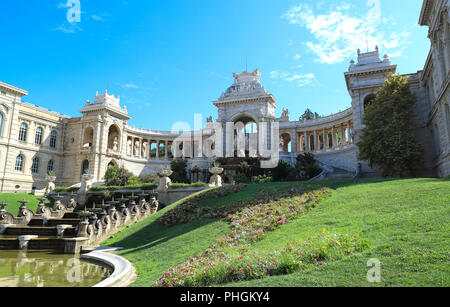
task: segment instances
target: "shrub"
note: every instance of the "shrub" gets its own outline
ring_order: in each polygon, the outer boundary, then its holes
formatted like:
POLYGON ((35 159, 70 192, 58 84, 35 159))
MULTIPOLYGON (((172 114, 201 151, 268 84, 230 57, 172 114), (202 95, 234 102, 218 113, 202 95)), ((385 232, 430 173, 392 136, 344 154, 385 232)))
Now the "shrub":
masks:
POLYGON ((107 170, 104 177, 106 185, 109 186, 123 186, 128 185, 129 179, 134 176, 131 172, 124 168, 122 167, 112 166, 107 169, 107 170))
POLYGON ((249 183, 250 181, 250 179, 244 174, 237 174, 233 175, 233 180, 237 183, 249 183))
POLYGON ((291 166, 287 163, 283 161, 280 160, 277 166, 271 171, 272 175, 274 181, 287 181, 296 180, 298 176, 297 177, 297 173, 296 169, 291 166))
POLYGON ((159 176, 156 174, 147 174, 143 175, 139 175, 138 179, 140 184, 151 183, 159 183, 159 176))
POLYGON ((77 187, 56 187, 54 190, 55 193, 66 192, 75 192, 79 190, 81 188, 77 187))
POLYGON ((296 164, 295 167, 299 176, 298 180, 299 179, 310 179, 315 177, 319 175, 322 171, 321 167, 318 165, 314 156, 312 153, 305 153, 297 156, 296 160, 296 164))
POLYGON ((271 176, 263 175, 258 175, 260 176, 255 176, 254 179, 255 183, 259 183, 259 184, 271 182, 273 181, 273 178, 271 176))
POLYGON ((128 181, 127 185, 135 186, 139 185, 139 178, 137 176, 133 176, 129 178, 128 181))

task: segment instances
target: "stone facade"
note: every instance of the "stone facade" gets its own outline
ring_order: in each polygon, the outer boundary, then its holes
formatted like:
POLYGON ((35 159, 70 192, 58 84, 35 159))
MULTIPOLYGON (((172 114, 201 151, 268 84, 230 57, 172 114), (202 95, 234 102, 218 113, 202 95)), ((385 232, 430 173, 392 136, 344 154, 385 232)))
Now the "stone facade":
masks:
MULTIPOLYGON (((73 118, 23 102, 21 98, 28 94, 26 90, 0 82, 0 189, 4 192, 28 191, 45 188, 47 171, 55 171, 58 186, 68 186, 79 183, 83 174, 88 171, 93 177, 94 182, 101 181, 109 165, 123 166, 137 175, 158 172, 169 164, 173 157, 172 150, 188 153, 189 167, 206 170, 211 166, 212 159, 199 155, 199 146, 205 146, 213 131, 211 127, 183 134, 176 132, 148 130, 129 126, 127 122, 131 118, 126 108, 120 105, 120 98, 108 93, 96 94, 93 102, 88 101, 80 111, 81 117, 73 118), (179 142, 181 135, 184 141, 179 142)), ((351 61, 348 71, 344 75, 352 104, 347 110, 328 116, 305 121, 290 121, 289 110, 284 109, 280 118, 275 118, 276 101, 273 95, 266 91, 260 82, 261 73, 257 70, 234 75, 234 82, 213 104, 219 109, 216 123, 224 129, 227 122, 243 122, 245 131, 260 131, 261 123, 269 125, 279 123, 280 159, 293 164, 297 155, 304 152, 312 152, 323 164, 354 173, 360 164, 365 175, 377 175, 376 171, 357 159, 358 149, 356 145, 363 127, 362 121, 365 105, 383 84, 389 74, 396 72, 397 66, 391 63, 387 54, 381 59, 378 46, 374 51, 363 53, 358 50, 358 61, 351 61)), ((422 71, 408 75, 409 85, 418 98, 413 119, 416 124, 416 137, 425 147, 425 165, 420 171, 420 176, 437 176, 444 177, 450 175, 450 98, 449 94, 450 68, 450 47, 449 0, 424 0, 419 25, 428 26, 431 49, 422 71)), ((245 142, 248 150, 248 133, 245 142)), ((222 152, 226 151, 226 139, 222 152)), ((207 124, 213 123, 210 117, 207 124)))

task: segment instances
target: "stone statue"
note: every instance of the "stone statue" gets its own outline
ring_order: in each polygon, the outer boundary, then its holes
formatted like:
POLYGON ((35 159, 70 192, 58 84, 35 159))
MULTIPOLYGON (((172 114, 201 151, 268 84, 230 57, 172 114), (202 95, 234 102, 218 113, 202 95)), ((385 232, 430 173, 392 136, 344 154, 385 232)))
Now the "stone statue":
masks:
POLYGON ((115 137, 113 143, 113 149, 114 151, 118 151, 118 137, 115 137))
POLYGON ((213 121, 213 119, 211 115, 209 118, 208 116, 206 120, 207 122, 208 123, 212 123, 213 121))
POLYGON ((172 183, 170 178, 169 177, 173 172, 169 169, 165 169, 161 171, 159 175, 161 176, 159 185, 157 189, 160 192, 167 192, 170 187, 171 183, 172 183))
POLYGON ((283 108, 282 114, 280 118, 281 121, 289 121, 290 119, 289 115, 289 111, 290 110, 286 109, 283 108))
POLYGON ((128 150, 128 154, 131 155, 132 155, 132 141, 130 140, 127 141, 128 150))
POLYGON ((138 156, 139 156, 139 141, 135 141, 135 155, 138 156))
POLYGON ((147 158, 147 143, 143 143, 142 148, 142 157, 147 158))

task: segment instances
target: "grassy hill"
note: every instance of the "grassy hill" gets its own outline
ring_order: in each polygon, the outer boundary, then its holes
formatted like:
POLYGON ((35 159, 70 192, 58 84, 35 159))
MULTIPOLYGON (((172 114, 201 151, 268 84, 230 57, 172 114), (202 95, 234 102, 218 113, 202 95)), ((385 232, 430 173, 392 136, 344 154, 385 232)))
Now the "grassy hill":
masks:
MULTIPOLYGON (((400 180, 366 179, 361 180, 335 180, 314 183, 313 189, 328 187, 332 194, 318 201, 318 205, 303 211, 261 235, 257 240, 239 242, 234 246, 219 247, 223 257, 237 254, 228 265, 232 267, 236 261, 246 261, 256 255, 276 255, 294 243, 303 253, 306 247, 315 245, 322 233, 342 235, 344 242, 349 242, 351 250, 340 250, 341 242, 329 247, 330 252, 322 257, 312 250, 311 255, 319 255, 310 261, 302 256, 304 261, 292 267, 292 259, 287 259, 285 269, 279 263, 273 274, 231 283, 219 282, 211 285, 242 286, 450 286, 450 230, 448 222, 450 217, 450 181, 443 179, 406 179, 400 180), (376 284, 367 282, 366 275, 369 269, 367 263, 370 258, 378 258, 381 264, 381 283, 376 284), (354 242, 347 238, 359 238, 368 244, 362 249, 351 246, 354 242), (239 256, 240 250, 246 251, 239 256)), ((136 267, 139 276, 134 286, 153 286, 171 267, 176 273, 179 268, 199 261, 204 256, 190 260, 193 255, 204 255, 206 250, 220 242, 219 238, 228 238, 237 226, 228 219, 216 217, 208 212, 218 211, 228 206, 245 207, 246 200, 258 197, 262 191, 288 191, 293 187, 306 187, 304 183, 270 183, 259 185, 250 185, 239 192, 218 198, 200 198, 196 203, 196 210, 212 207, 202 218, 189 220, 185 223, 175 223, 170 228, 157 221, 170 210, 178 206, 181 202, 173 205, 113 236, 103 245, 116 245, 126 248, 118 254, 130 260, 136 267)), ((269 203, 288 205, 292 203, 304 204, 303 196, 291 193, 278 202, 269 203)), ((222 268, 208 252, 204 259, 211 259, 216 267, 214 273, 220 276, 222 268)), ((209 282, 216 277, 197 274, 195 282, 209 282)), ((243 217, 247 209, 240 209, 243 217)))

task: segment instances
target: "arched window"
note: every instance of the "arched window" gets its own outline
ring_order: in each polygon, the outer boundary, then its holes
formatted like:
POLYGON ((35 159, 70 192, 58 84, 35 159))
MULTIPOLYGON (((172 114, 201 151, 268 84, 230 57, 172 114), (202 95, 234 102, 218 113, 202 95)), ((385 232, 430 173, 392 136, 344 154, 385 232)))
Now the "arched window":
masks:
POLYGON ((0 113, 0 137, 2 135, 2 131, 3 121, 3 115, 4 114, 0 113))
POLYGON ((50 147, 52 148, 56 148, 57 144, 57 133, 56 131, 52 131, 50 137, 50 147))
POLYGON ((371 94, 367 96, 366 97, 364 100, 364 110, 368 109, 367 108, 372 102, 374 100, 376 96, 373 94, 371 94))
POLYGON ((39 173, 39 158, 35 157, 34 157, 32 161, 32 165, 31 170, 33 174, 35 174, 39 173))
POLYGON ((24 160, 22 155, 18 155, 16 159, 15 170, 18 171, 23 171, 23 160, 24 160))
POLYGON ((84 160, 82 164, 82 170, 81 170, 82 172, 81 173, 82 175, 90 173, 89 172, 89 162, 88 160, 84 160))
POLYGON ((27 138, 27 134, 28 126, 26 123, 22 123, 19 130, 19 141, 21 141, 25 142, 27 138))
POLYGON ((48 162, 47 171, 48 172, 53 172, 54 170, 54 162, 55 161, 51 160, 48 162))
POLYGON ((36 130, 35 140, 35 144, 40 145, 42 144, 43 130, 41 127, 38 127, 36 130))

